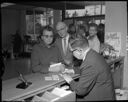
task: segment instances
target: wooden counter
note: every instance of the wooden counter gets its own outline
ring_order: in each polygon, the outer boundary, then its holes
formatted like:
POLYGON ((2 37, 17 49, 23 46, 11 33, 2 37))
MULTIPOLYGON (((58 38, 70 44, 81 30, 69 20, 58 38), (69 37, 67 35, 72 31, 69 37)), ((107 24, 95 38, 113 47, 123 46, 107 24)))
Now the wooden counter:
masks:
MULTIPOLYGON (((6 80, 2 82, 2 101, 16 101, 23 100, 30 97, 34 96, 38 94, 46 91, 47 90, 51 89, 55 87, 63 84, 66 83, 63 78, 59 76, 59 78, 60 80, 51 81, 47 81, 43 78, 46 76, 50 76, 54 74, 53 73, 51 74, 47 74, 45 75, 38 73, 34 74, 30 74, 25 76, 25 78, 26 78, 28 82, 32 82, 32 86, 31 84, 28 88, 24 89, 20 89, 16 88, 16 85, 22 82, 19 80, 17 79, 19 78, 15 78, 8 80, 6 80)), ((75 79, 79 77, 79 76, 77 73, 76 75, 72 75, 73 79, 75 79)))

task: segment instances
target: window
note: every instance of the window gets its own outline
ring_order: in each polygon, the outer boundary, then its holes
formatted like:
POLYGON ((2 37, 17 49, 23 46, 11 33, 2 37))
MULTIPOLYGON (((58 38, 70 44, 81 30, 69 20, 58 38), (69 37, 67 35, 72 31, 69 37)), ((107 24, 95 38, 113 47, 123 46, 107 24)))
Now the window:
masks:
POLYGON ((86 16, 87 14, 87 16, 98 15, 104 15, 105 13, 105 5, 88 5, 90 6, 85 6, 85 9, 78 9, 70 10, 66 10, 65 14, 65 18, 78 17, 86 16))
POLYGON ((26 14, 26 24, 27 30, 26 31, 27 35, 39 35, 41 30, 43 26, 48 25, 54 26, 53 25, 53 10, 48 8, 36 8, 32 11, 27 11, 26 14))
POLYGON ((36 8, 30 11, 31 10, 26 11, 26 35, 24 36, 25 40, 25 49, 24 47, 25 52, 31 52, 32 50, 33 45, 36 43, 38 43, 39 40, 38 39, 43 27, 46 25, 50 25, 53 26, 53 9, 48 8, 44 8, 40 7, 38 8, 36 8))
POLYGON ((105 5, 101 4, 97 5, 89 5, 84 7, 86 8, 82 9, 78 9, 70 10, 65 10, 65 19, 64 17, 65 21, 67 19, 73 19, 77 21, 77 22, 82 24, 83 23, 89 24, 90 23, 96 23, 98 25, 101 23, 105 24, 105 5))

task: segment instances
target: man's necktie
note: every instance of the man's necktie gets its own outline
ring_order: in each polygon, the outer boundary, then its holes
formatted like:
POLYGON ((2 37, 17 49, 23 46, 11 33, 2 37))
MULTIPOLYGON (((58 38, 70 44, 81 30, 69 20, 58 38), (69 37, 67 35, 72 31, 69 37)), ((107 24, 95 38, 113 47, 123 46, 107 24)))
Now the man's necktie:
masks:
POLYGON ((64 38, 64 51, 65 55, 67 51, 67 47, 66 38, 64 38))

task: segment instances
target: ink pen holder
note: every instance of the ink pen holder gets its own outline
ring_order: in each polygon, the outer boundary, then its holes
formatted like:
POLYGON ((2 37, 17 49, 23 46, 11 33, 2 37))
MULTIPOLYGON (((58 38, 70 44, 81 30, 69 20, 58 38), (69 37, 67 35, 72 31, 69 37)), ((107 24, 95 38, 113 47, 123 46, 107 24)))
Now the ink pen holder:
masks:
POLYGON ((25 89, 31 85, 32 83, 31 82, 27 82, 27 80, 22 76, 24 75, 20 74, 19 79, 20 81, 21 79, 21 84, 20 82, 17 86, 16 84, 16 88, 25 89))
POLYGON ((33 83, 30 82, 21 82, 23 83, 18 83, 20 84, 16 85, 16 88, 22 89, 26 89, 28 87, 33 83))

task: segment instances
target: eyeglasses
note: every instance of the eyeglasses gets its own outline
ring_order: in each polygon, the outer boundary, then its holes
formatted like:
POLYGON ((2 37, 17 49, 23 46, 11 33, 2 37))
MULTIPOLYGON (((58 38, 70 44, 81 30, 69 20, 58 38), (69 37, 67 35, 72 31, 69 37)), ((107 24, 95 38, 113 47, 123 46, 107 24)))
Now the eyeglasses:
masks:
POLYGON ((65 27, 62 28, 56 31, 58 31, 58 32, 65 29, 65 27))
POLYGON ((53 35, 48 36, 50 35, 42 35, 47 38, 49 38, 47 37, 53 38, 53 35))
POLYGON ((76 51, 81 52, 83 51, 79 49, 75 49, 73 50, 72 51, 72 52, 76 51))

